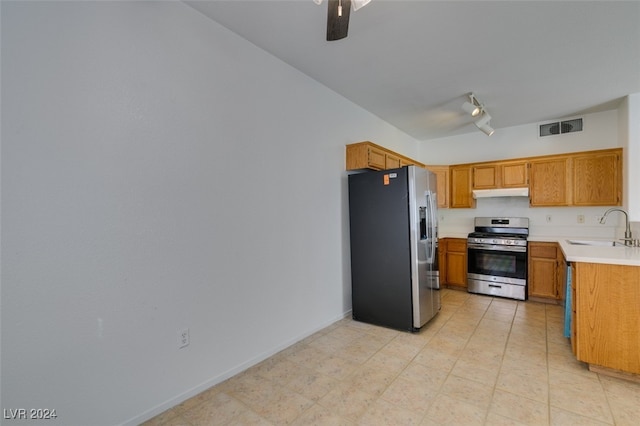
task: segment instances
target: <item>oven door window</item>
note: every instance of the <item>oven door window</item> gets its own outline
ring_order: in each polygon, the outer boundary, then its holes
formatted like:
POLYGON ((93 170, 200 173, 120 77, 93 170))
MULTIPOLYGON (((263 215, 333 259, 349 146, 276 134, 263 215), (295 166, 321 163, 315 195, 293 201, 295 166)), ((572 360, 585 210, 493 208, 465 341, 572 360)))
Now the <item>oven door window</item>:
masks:
POLYGON ((468 272, 477 274, 497 276, 524 279, 526 278, 526 252, 513 252, 497 251, 477 249, 469 249, 468 254, 468 272))

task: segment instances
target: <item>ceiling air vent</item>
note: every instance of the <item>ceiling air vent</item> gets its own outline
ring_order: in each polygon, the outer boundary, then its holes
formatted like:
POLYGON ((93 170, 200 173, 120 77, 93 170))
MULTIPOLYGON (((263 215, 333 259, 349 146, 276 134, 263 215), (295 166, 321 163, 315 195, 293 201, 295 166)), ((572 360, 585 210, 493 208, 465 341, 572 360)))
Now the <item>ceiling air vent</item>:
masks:
POLYGON ((569 133, 583 131, 583 122, 582 118, 578 118, 570 120, 555 122, 543 124, 539 126, 539 137, 569 133))

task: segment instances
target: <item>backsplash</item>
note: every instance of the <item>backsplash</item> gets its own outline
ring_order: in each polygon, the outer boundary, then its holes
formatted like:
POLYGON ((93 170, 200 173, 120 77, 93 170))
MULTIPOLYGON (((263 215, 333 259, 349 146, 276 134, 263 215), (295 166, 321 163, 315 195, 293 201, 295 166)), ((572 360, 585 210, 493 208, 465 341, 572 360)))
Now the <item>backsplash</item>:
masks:
MULTIPOLYGON (((605 224, 601 224, 597 221, 609 207, 567 207, 531 208, 527 197, 502 197, 478 199, 475 209, 440 209, 438 213, 439 221, 439 236, 463 236, 474 230, 474 217, 527 217, 530 221, 530 237, 549 237, 553 239, 564 237, 623 238, 625 222, 623 213, 611 213, 605 224), (579 223, 579 216, 584 217, 584 223, 579 223)), ((640 234, 640 223, 631 223, 634 237, 640 234)))

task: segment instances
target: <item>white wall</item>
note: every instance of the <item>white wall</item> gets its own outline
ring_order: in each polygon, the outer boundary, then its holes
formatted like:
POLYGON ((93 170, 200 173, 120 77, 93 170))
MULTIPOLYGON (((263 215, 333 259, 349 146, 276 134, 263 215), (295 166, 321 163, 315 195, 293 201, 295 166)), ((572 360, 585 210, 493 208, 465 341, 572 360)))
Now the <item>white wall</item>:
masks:
MULTIPOLYGON (((539 123, 535 123, 497 130, 490 138, 479 131, 459 136, 420 142, 420 161, 429 164, 457 164, 592 150, 613 148, 623 146, 623 142, 619 134, 618 110, 583 115, 584 131, 575 133, 539 138, 537 135, 539 123)), ((477 200, 476 209, 440 209, 440 236, 463 235, 473 230, 473 219, 477 216, 505 216, 528 217, 530 221, 531 236, 556 238, 566 236, 623 237, 624 231, 623 215, 611 215, 604 226, 598 223, 597 219, 608 207, 580 207, 530 208, 526 198, 496 198, 477 200), (578 215, 584 215, 585 223, 578 223, 578 215)), ((636 166, 625 164, 624 169, 640 166, 640 162, 636 162, 636 166)))
POLYGON ((59 418, 46 424, 75 425, 137 424, 338 319, 350 309, 347 201, 344 144, 370 139, 413 155, 416 141, 209 20, 180 2, 2 2, 2 285, 1 290, 2 360, 1 382, 2 408, 55 408, 59 418), (184 327, 190 328, 191 344, 183 350, 177 349, 177 332, 184 327))
MULTIPOLYGON (((640 222, 640 190, 638 182, 640 182, 640 93, 630 95, 625 98, 620 108, 619 118, 619 125, 622 141, 626 152, 625 161, 625 205, 628 209, 631 221, 640 222)), ((635 223, 635 224, 640 232, 640 223, 635 223)))
POLYGON ((477 199, 476 209, 440 209, 439 214, 439 234, 444 237, 449 236, 464 237, 474 229, 473 218, 478 217, 528 217, 530 222, 530 234, 532 238, 553 241, 562 237, 622 238, 624 234, 624 223, 622 214, 611 214, 604 225, 598 223, 598 219, 608 207, 568 207, 530 208, 528 198, 512 197, 506 198, 491 198, 477 199), (584 216, 584 223, 578 223, 578 215, 584 216), (546 221, 549 216, 551 221, 546 221))
POLYGON ((492 136, 488 136, 473 127, 472 132, 462 135, 420 142, 419 153, 419 159, 426 164, 458 164, 533 156, 612 148, 623 146, 618 137, 617 109, 603 112, 583 115, 583 131, 561 135, 538 137, 538 127, 540 123, 534 123, 501 129, 497 129, 492 136))

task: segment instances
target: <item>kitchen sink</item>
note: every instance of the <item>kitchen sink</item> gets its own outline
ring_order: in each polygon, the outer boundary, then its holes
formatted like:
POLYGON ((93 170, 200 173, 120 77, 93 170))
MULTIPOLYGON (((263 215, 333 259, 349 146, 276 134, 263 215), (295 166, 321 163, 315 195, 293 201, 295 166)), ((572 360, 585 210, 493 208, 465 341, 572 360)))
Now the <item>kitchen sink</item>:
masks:
POLYGON ((609 240, 586 240, 570 239, 566 241, 570 244, 575 245, 598 246, 624 246, 624 244, 609 240))

